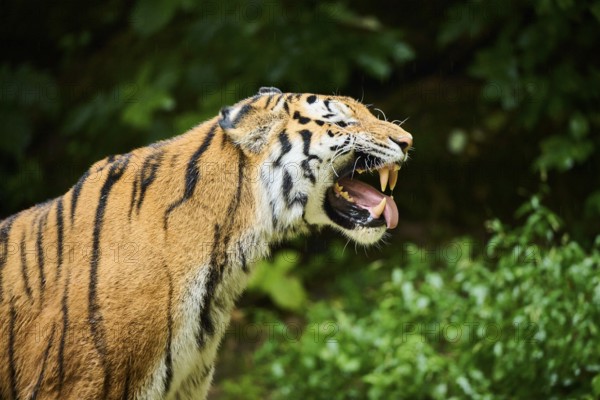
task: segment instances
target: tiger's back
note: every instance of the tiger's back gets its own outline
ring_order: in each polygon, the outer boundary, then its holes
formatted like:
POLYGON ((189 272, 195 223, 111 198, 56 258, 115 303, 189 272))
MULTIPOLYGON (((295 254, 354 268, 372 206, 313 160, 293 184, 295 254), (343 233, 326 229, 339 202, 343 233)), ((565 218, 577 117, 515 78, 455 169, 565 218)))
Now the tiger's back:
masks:
MULTIPOLYGON (((251 267, 249 261, 267 255, 269 244, 321 224, 322 216, 312 211, 323 198, 313 194, 325 187, 314 176, 325 177, 326 163, 341 146, 348 146, 346 129, 335 121, 329 122, 326 111, 317 119, 311 106, 314 95, 285 94, 268 88, 181 136, 95 163, 67 194, 17 214, 0 223, 0 320, 0 398, 88 398, 204 398, 212 377, 218 344, 225 331, 234 302, 245 286, 251 267), (298 168, 297 179, 290 182, 291 167, 298 168)), ((395 125, 384 127, 400 138, 409 135, 395 125)), ((334 98, 330 101, 351 101, 346 98, 334 98)))

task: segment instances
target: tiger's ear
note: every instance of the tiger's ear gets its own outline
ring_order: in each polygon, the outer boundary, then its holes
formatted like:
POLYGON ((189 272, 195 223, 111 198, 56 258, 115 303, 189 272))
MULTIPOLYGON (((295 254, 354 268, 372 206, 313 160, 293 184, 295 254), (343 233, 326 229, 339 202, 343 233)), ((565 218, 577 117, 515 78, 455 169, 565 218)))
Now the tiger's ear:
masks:
POLYGON ((261 87, 258 92, 259 95, 266 94, 282 94, 282 91, 279 89, 275 87, 261 87))
POLYGON ((252 153, 258 153, 263 150, 267 143, 271 132, 282 128, 285 123, 285 113, 256 107, 246 104, 242 105, 237 105, 222 108, 220 112, 219 125, 234 143, 243 149, 252 153))

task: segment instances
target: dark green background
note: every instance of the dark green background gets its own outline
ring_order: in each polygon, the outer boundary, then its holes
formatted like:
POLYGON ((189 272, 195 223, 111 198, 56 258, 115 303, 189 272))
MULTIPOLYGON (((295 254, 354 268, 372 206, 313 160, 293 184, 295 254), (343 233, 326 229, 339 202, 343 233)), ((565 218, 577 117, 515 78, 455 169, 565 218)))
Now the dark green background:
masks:
MULTIPOLYGON (((355 276, 349 282, 378 285, 397 269, 428 271, 448 270, 448 258, 432 259, 431 254, 443 254, 444 245, 468 237, 477 243, 473 257, 483 256, 489 240, 499 234, 507 250, 530 242, 540 246, 539 255, 553 255, 572 245, 579 247, 593 277, 598 269, 594 243, 600 224, 600 135, 600 1, 551 0, 471 1, 228 1, 155 0, 83 2, 59 1, 3 1, 0 16, 1 57, 0 68, 0 218, 65 192, 93 161, 182 133, 227 105, 255 93, 260 86, 276 86, 290 92, 336 93, 353 96, 384 111, 388 119, 407 120, 403 126, 415 136, 410 162, 402 170, 396 197, 400 212, 400 225, 382 251, 345 249, 332 232, 286 244, 276 254, 294 254, 294 262, 272 260, 260 268, 279 272, 268 278, 258 278, 242 302, 245 313, 241 324, 263 318, 262 311, 279 320, 298 319, 301 323, 335 317, 311 314, 320 302, 342 301, 359 316, 370 312, 368 304, 346 300, 365 287, 341 282, 339 276, 355 276), (407 258, 407 242, 419 243, 430 255, 417 261, 407 258), (484 222, 498 218, 513 229, 502 233, 484 222), (374 261, 382 263, 375 273, 364 266, 374 261)), ((532 390, 540 388, 559 397, 589 393, 596 366, 561 380, 562 373, 531 370, 529 375, 521 371, 519 379, 490 374, 490 384, 479 389, 484 396, 508 387, 505 397, 519 394, 510 388, 517 384, 532 390)), ((399 396, 437 398, 435 393, 408 390, 399 395, 366 378, 368 369, 348 372, 366 383, 355 398, 399 396)), ((218 380, 238 372, 233 351, 242 352, 249 365, 254 365, 246 346, 232 350, 226 345, 218 380)), ((244 395, 262 397, 263 389, 277 397, 277 384, 256 381, 251 375, 231 380, 246 382, 244 395)), ((453 376, 442 395, 478 398, 453 376)), ((576 304, 554 323, 557 333, 581 307, 576 304)), ((574 357, 581 370, 597 361, 598 348, 585 353, 592 361, 574 357)), ((575 291, 591 301, 596 285, 586 277, 586 286, 575 291)), ((496 352, 483 360, 465 358, 465 367, 494 362, 496 352)), ((501 256, 483 264, 482 270, 499 271, 501 256)), ((215 389, 214 396, 236 393, 227 383, 215 389)), ((304 385, 307 378, 300 372, 286 383, 304 385)), ((334 398, 324 387, 309 397, 334 398)), ((426 374, 422 385, 447 379, 426 374)), ((512 270, 522 265, 513 257, 504 268, 512 270)), ((455 354, 470 354, 477 345, 472 343, 455 354)), ((522 308, 522 299, 509 304, 506 311, 522 308)), ((566 272, 572 261, 554 260, 566 272)), ((441 306, 434 319, 444 320, 445 308, 441 306)), ((447 292, 447 297, 466 289, 462 285, 447 292)), ((549 285, 536 286, 544 299, 549 285)), ((574 344, 570 342, 555 347, 563 352, 574 344)), ((377 305, 386 294, 378 292, 373 301, 377 305)), ((511 319, 491 303, 491 311, 511 319)), ((529 363, 548 360, 548 352, 529 363)), ((285 352, 311 352, 297 347, 285 352)), ((407 312, 407 322, 419 319, 407 312)), ((541 275, 537 261, 530 266, 541 275)), ((434 346, 435 352, 445 353, 446 349, 434 346)), ((263 366, 275 361, 261 358, 263 366)))

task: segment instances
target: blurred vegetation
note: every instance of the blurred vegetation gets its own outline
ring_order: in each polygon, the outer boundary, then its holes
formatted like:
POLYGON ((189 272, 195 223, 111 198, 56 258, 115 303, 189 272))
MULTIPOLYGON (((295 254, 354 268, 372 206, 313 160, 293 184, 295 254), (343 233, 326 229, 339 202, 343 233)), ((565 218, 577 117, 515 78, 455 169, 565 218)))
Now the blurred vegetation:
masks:
POLYGON ((32 0, 3 2, 0 31, 5 43, 0 64, 0 219, 32 204, 63 193, 94 160, 181 133, 214 114, 223 106, 255 93, 260 86, 274 85, 285 91, 347 94, 385 111, 388 118, 402 120, 416 139, 409 165, 403 169, 396 197, 402 221, 381 251, 372 248, 364 255, 329 232, 287 243, 271 259, 259 263, 248 294, 242 300, 243 315, 234 318, 234 325, 275 323, 282 330, 293 320, 307 328, 299 341, 267 339, 257 348, 238 336, 226 339, 213 397, 271 398, 514 398, 595 398, 600 396, 600 349, 591 341, 598 329, 598 227, 600 223, 600 52, 600 1, 534 0, 377 1, 294 2, 281 0, 210 2, 143 0, 86 3, 32 0), (419 333, 401 335, 405 327, 472 323, 497 327, 533 326, 532 340, 515 341, 511 335, 491 341, 479 334, 468 340, 434 340, 419 333), (310 327, 336 326, 335 342, 313 341, 310 327), (465 256, 456 262, 441 250, 457 244, 465 256), (414 258, 424 248, 429 256, 414 258), (476 250, 464 243, 482 243, 476 250), (518 256, 531 250, 533 258, 518 256))
POLYGON ((462 236, 434 252, 411 244, 340 279, 332 298, 314 303, 307 312, 307 328, 302 336, 272 316, 262 316, 262 327, 273 326, 267 339, 254 356, 254 367, 241 379, 231 379, 222 384, 226 399, 403 399, 582 398, 591 399, 600 397, 600 359, 598 349, 600 310, 600 236, 590 251, 559 233, 561 219, 541 205, 537 196, 519 210, 524 214, 524 224, 513 230, 496 220, 490 222, 491 238, 485 244, 462 236))

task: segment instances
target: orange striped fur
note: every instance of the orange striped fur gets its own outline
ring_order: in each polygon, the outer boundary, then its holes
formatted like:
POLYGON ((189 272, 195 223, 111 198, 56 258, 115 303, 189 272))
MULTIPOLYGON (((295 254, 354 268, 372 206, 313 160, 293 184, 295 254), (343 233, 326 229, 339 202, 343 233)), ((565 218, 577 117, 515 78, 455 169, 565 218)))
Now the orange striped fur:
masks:
POLYGON ((219 115, 178 137, 96 162, 74 187, 62 196, 12 216, 0 223, 0 399, 204 399, 212 378, 218 345, 229 321, 229 315, 251 272, 251 261, 267 255, 271 244, 315 227, 330 225, 363 244, 379 241, 386 229, 374 228, 352 231, 337 227, 320 210, 325 189, 333 183, 335 166, 347 159, 360 139, 364 148, 375 142, 392 148, 388 138, 403 138, 411 136, 397 125, 377 119, 361 104, 351 98, 305 94, 284 94, 273 88, 264 88, 255 96, 223 110, 219 115))

